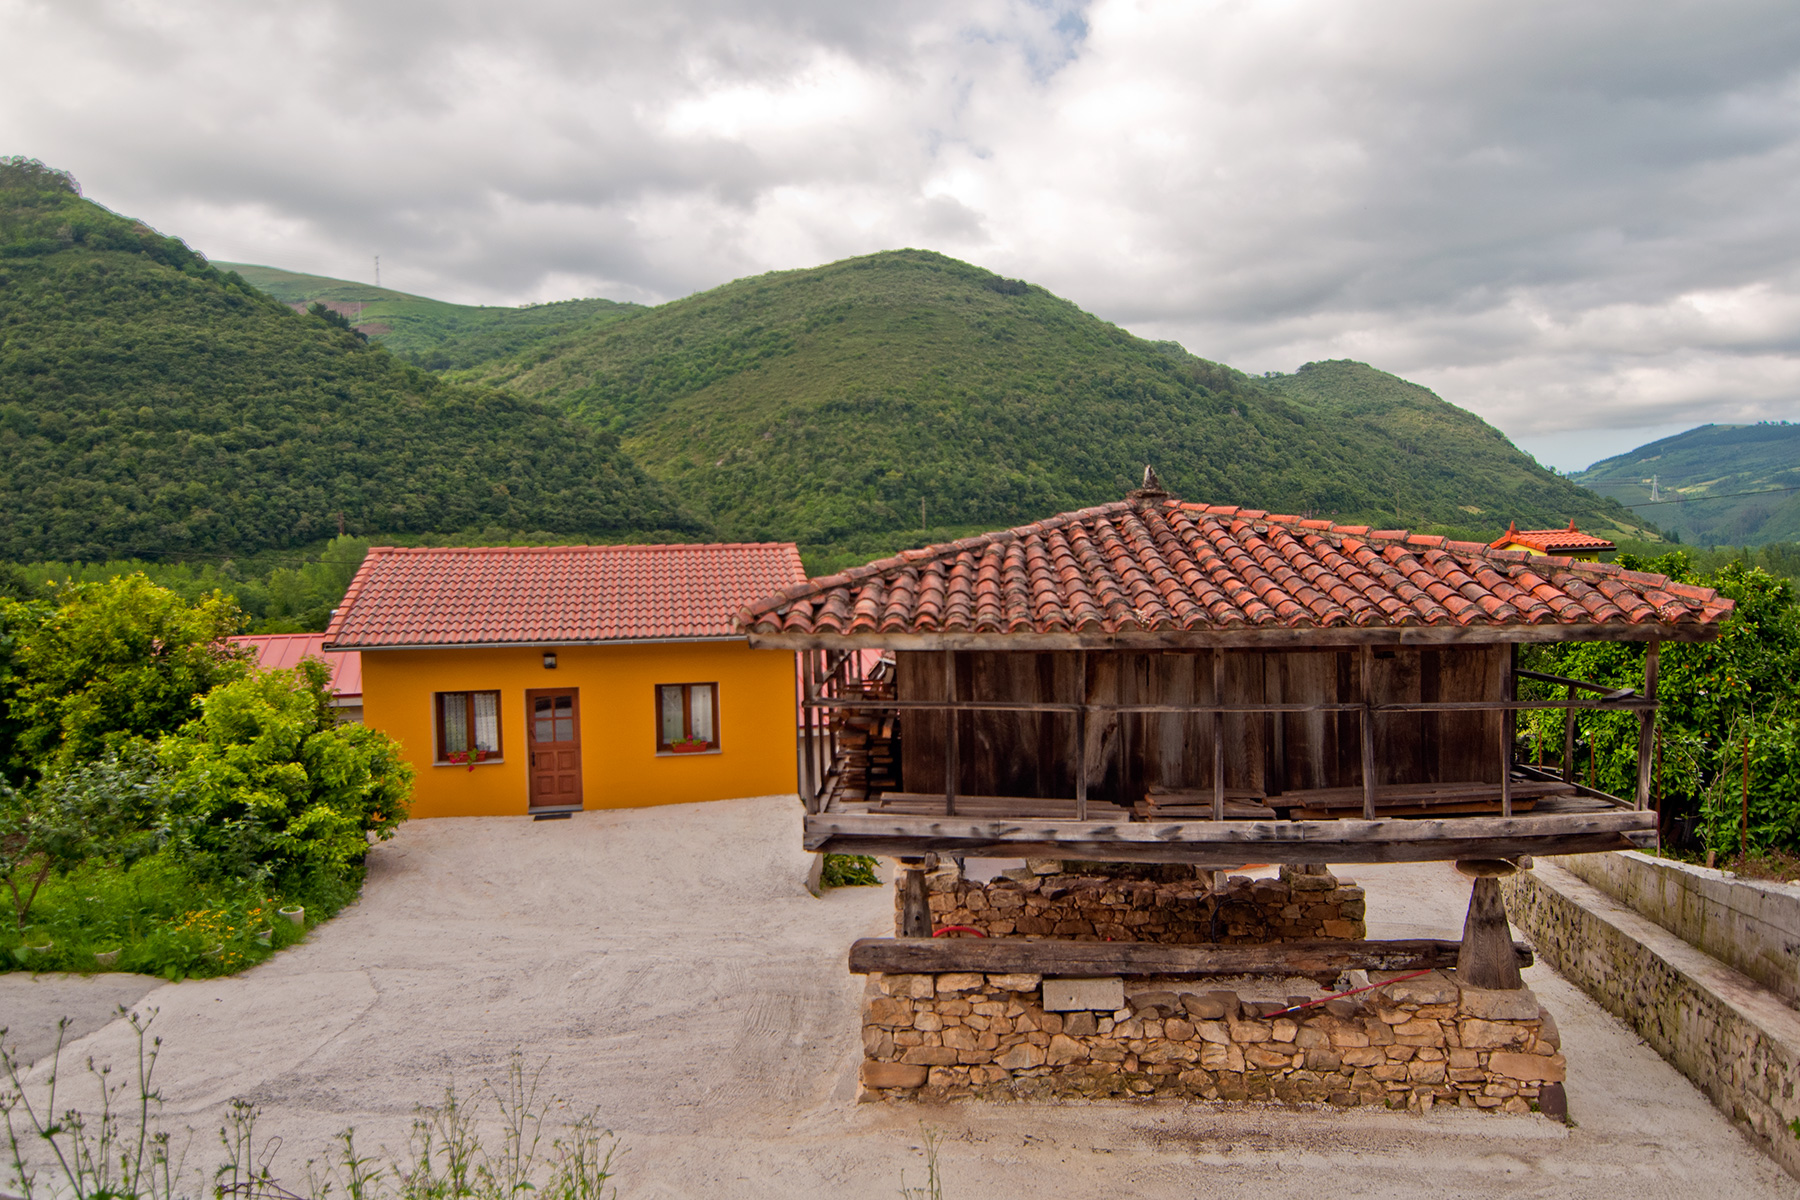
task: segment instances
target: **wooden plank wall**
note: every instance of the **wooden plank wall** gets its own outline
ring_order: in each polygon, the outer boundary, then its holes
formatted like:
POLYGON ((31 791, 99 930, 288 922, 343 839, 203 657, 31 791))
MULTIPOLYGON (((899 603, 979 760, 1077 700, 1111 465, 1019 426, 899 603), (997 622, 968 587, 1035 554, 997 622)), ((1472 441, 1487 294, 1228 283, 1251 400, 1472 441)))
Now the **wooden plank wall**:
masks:
MULTIPOLYGON (((1359 714, 1347 713, 1229 714, 1223 718, 1226 786, 1276 794, 1286 790, 1361 785, 1359 714)), ((1129 804, 1151 786, 1211 789, 1215 717, 1210 714, 1094 714, 1086 724, 1089 797, 1129 804)), ((1066 797, 1075 795, 1076 719, 1071 713, 960 713, 958 794, 1066 797)), ((1505 725, 1503 713, 1386 713, 1375 720, 1378 783, 1498 782, 1505 725)), ((1228 651, 1223 658, 1228 703, 1353 703, 1360 700, 1360 671, 1355 650, 1228 651)), ((1508 646, 1376 650, 1374 681, 1377 703, 1501 699, 1508 646)), ((1212 655, 1204 652, 1089 652, 1086 697, 1089 703, 1213 703, 1212 655)), ((957 652, 957 694, 960 699, 1073 703, 1082 694, 1080 657, 1072 652, 957 652)), ((915 710, 901 714, 903 779, 909 792, 941 791, 944 784, 945 716, 915 710)), ((897 696, 903 700, 944 700, 944 652, 897 652, 897 696)))

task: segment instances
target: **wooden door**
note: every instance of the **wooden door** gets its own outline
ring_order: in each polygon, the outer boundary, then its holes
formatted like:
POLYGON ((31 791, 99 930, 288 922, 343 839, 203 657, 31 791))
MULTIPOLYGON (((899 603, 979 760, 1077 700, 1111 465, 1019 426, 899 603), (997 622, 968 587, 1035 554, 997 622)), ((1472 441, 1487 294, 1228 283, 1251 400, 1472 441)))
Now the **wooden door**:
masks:
POLYGON ((529 761, 529 805, 533 808, 581 807, 582 803, 582 784, 578 688, 528 690, 526 694, 529 761))

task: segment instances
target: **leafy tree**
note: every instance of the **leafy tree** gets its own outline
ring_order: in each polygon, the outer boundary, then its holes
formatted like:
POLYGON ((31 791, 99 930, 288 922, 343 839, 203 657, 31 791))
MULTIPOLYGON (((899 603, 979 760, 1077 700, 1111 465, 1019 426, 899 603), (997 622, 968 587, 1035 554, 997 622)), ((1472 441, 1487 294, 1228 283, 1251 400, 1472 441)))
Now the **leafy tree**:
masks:
MULTIPOLYGON (((1752 844, 1800 851, 1800 792, 1791 773, 1800 763, 1800 607, 1793 582, 1736 559, 1707 574, 1694 571, 1688 552, 1676 551, 1653 559, 1621 554, 1620 565, 1714 588, 1737 604, 1714 642, 1664 644, 1660 651, 1658 731, 1660 762, 1655 781, 1667 835, 1677 844, 1703 843, 1734 848, 1741 814, 1744 751, 1750 748, 1752 844)), ((1585 781, 1590 772, 1602 790, 1626 797, 1636 789, 1638 724, 1634 715, 1583 713, 1578 718, 1577 771, 1585 781)), ((1642 687, 1645 650, 1639 643, 1596 642, 1529 647, 1521 663, 1550 673, 1622 687, 1642 687)), ((1559 758, 1563 718, 1560 711, 1530 712, 1521 725, 1525 737, 1559 758)), ((1560 688, 1533 683, 1530 693, 1560 695, 1560 688)))
POLYGON ((0 610, 0 619, 15 642, 11 651, 14 689, 7 709, 16 726, 12 756, 13 768, 49 773, 101 755, 110 746, 175 730, 196 714, 199 696, 247 671, 246 656, 223 640, 242 629, 243 615, 228 598, 215 592, 191 605, 139 574, 103 582, 65 587, 56 604, 7 602, 0 610))
POLYGON ((260 672, 221 685, 203 699, 201 716, 159 742, 157 756, 171 774, 173 796, 171 830, 182 850, 218 874, 244 878, 354 869, 362 863, 370 834, 386 840, 407 816, 413 773, 391 737, 359 724, 336 724, 329 703, 329 672, 322 664, 308 660, 293 670, 260 672))

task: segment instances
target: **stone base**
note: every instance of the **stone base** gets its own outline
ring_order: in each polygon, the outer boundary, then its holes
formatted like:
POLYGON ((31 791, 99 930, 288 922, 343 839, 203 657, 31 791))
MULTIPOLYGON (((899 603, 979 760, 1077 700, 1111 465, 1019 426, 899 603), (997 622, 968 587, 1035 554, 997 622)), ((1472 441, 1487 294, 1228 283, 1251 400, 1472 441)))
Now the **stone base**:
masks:
POLYGON ((1545 1087, 1560 1087, 1566 1069, 1554 1021, 1529 990, 1489 991, 1458 986, 1451 973, 1435 972, 1374 991, 1285 1012, 1308 997, 1247 1001, 1238 991, 1200 990, 1193 979, 1130 980, 1123 1006, 1113 1011, 1045 1011, 1041 976, 968 974, 871 976, 864 1004, 863 1099, 1044 1099, 1105 1097, 1373 1105, 1422 1111, 1438 1104, 1512 1113, 1533 1112, 1545 1087))
MULTIPOLYGON (((1112 874, 1018 872, 1020 878, 1002 877, 983 884, 962 879, 952 867, 929 876, 931 914, 935 926, 965 926, 993 937, 1034 936, 1098 940, 1231 945, 1319 939, 1361 939, 1366 937, 1364 890, 1323 871, 1284 870, 1279 880, 1233 876, 1215 893, 1206 878, 1166 879, 1119 878, 1112 874)), ((1083 866, 1050 862, 1049 867, 1083 866)))

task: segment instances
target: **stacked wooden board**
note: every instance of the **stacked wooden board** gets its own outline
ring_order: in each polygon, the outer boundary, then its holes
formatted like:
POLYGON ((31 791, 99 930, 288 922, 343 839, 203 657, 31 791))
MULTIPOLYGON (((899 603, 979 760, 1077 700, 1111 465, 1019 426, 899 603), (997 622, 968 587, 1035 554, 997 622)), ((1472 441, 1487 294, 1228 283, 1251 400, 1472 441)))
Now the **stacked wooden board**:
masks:
MULTIPOLYGON (((1077 820, 1077 802, 1072 798, 1054 798, 971 796, 958 795, 955 800, 956 816, 985 819, 1077 820)), ((890 792, 881 795, 871 806, 870 811, 924 816, 945 815, 946 799, 942 794, 890 792)), ((1113 804, 1090 799, 1087 812, 1089 821, 1129 820, 1129 813, 1113 804)))
MULTIPOLYGON (((856 801, 899 786, 896 713, 865 710, 835 710, 831 721, 840 754, 840 772, 836 791, 840 799, 856 801)), ((895 696, 892 663, 883 659, 875 665, 867 678, 844 689, 845 696, 874 700, 891 700, 895 696)))
MULTIPOLYGON (((1205 820, 1213 817, 1214 792, 1210 789, 1176 789, 1152 784, 1132 810, 1140 820, 1205 820)), ((1224 817, 1233 820, 1277 819, 1276 811, 1268 806, 1262 793, 1250 790, 1227 788, 1225 794, 1224 817)))
MULTIPOLYGON (((1503 809, 1500 783, 1455 782, 1431 784, 1381 785, 1376 792, 1376 810, 1382 817, 1472 814, 1497 814, 1503 809)), ((1364 791, 1358 786, 1288 792, 1272 798, 1271 803, 1288 811, 1292 819, 1315 820, 1362 816, 1364 791)), ((1530 811, 1543 797, 1573 794, 1576 789, 1562 782, 1514 780, 1511 785, 1512 807, 1515 814, 1530 811)))

